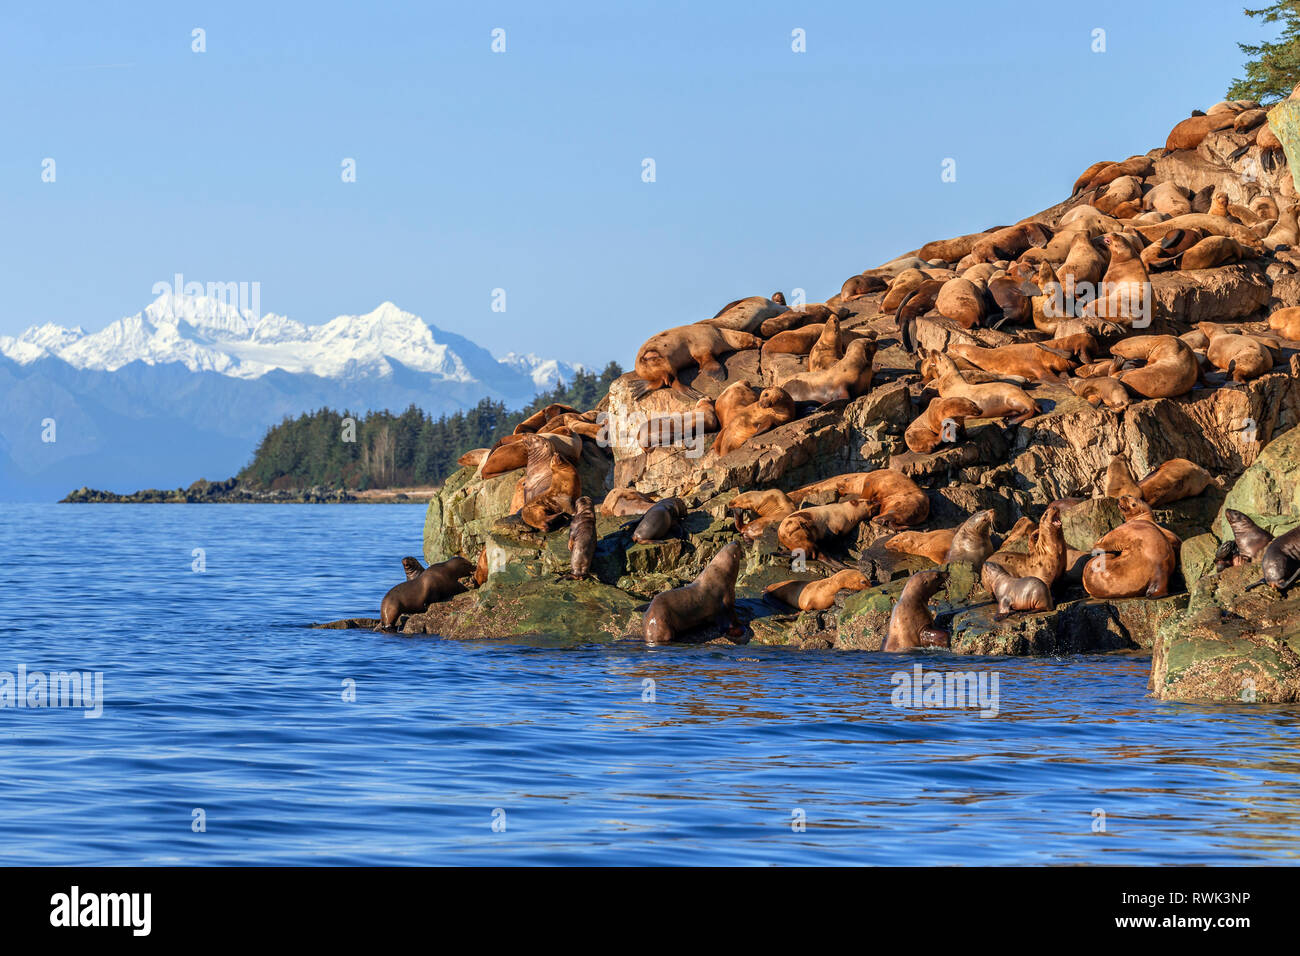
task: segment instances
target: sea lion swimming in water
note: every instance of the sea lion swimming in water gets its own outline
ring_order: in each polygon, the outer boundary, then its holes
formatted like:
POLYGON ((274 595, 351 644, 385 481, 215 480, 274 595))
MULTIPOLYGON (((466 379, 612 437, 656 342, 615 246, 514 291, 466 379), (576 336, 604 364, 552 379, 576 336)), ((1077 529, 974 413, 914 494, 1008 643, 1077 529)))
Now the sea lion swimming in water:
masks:
POLYGON ((391 588, 382 599, 380 615, 382 627, 393 627, 402 614, 421 613, 431 604, 468 590, 459 580, 474 573, 475 567, 458 555, 448 560, 425 568, 417 575, 391 588))
POLYGON ((886 638, 881 649, 886 652, 901 652, 924 646, 949 646, 950 636, 947 631, 934 627, 934 617, 928 607, 928 600, 947 583, 947 572, 927 569, 911 575, 891 613, 886 638))
POLYGON ((730 619, 730 634, 739 635, 740 629, 735 613, 735 584, 743 549, 739 542, 733 541, 723 547, 694 581, 682 587, 663 592, 652 600, 643 618, 643 635, 647 644, 669 643, 689 631, 724 616, 730 619))

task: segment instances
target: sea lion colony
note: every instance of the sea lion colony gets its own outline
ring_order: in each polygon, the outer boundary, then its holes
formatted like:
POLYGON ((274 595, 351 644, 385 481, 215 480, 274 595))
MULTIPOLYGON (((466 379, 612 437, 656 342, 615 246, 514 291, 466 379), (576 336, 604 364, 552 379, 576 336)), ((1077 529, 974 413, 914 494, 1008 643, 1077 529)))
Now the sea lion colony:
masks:
MULTIPOLYGON (((1113 410, 1155 399, 1186 400, 1277 372, 1297 376, 1300 309, 1269 295, 1247 314, 1205 316, 1151 290, 1239 265, 1268 286, 1300 270, 1300 201, 1280 147, 1257 103, 1223 102, 1176 125, 1162 150, 1087 167, 1064 203, 1015 224, 931 242, 882 266, 850 276, 824 303, 787 305, 782 293, 734 300, 710 318, 656 333, 636 353, 620 407, 645 412, 627 445, 637 454, 695 455, 696 493, 667 495, 625 469, 614 490, 582 488, 577 466, 585 450, 617 445, 608 428, 618 411, 609 397, 587 412, 554 404, 531 417, 492 448, 470 451, 460 461, 483 478, 519 471, 507 520, 546 534, 577 520, 568 538, 574 578, 589 576, 597 542, 593 497, 601 515, 630 518, 616 546, 671 537, 712 489, 714 468, 723 456, 756 454, 768 433, 815 414, 835 413, 885 382, 906 385, 913 418, 887 466, 796 484, 787 475, 739 489, 726 507, 736 533, 691 584, 658 594, 644 613, 643 634, 648 642, 669 641, 716 620, 737 634, 735 581, 745 551, 761 539, 776 539, 772 553, 794 561, 802 576, 768 586, 764 600, 788 608, 819 611, 881 574, 880 556, 912 565, 882 644, 886 651, 947 643, 926 602, 945 585, 946 572, 916 564, 970 563, 998 617, 1047 610, 1066 597, 1160 597, 1179 587, 1179 537, 1158 523, 1153 511, 1223 484, 1200 464, 1176 457, 1137 479, 1123 453, 1095 472, 1092 483, 1013 521, 1000 537, 992 509, 938 526, 931 520, 930 496, 912 476, 942 473, 926 464, 962 448, 976 422, 1009 434, 1071 395, 1113 410), (1062 518, 1087 498, 1115 497, 1125 520, 1080 551, 1065 546, 1062 518), (1224 173, 1245 156, 1267 175, 1234 181, 1224 173)), ((1263 584, 1285 590, 1300 574, 1298 536, 1265 533, 1243 515, 1228 512, 1235 537, 1220 548, 1218 564, 1261 563, 1263 584)), ((454 593, 440 568, 438 587, 403 586, 400 600, 385 600, 385 626, 428 594, 438 601, 454 593)), ((481 555, 475 578, 481 585, 487 566, 481 555)))

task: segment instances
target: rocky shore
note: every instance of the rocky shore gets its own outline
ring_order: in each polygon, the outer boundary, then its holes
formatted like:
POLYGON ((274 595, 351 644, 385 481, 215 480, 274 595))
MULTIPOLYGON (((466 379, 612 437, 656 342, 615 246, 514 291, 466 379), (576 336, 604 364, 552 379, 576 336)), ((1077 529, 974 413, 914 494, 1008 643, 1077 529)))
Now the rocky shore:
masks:
POLYGON ((211 482, 199 479, 188 487, 171 490, 149 489, 123 494, 84 487, 69 493, 60 503, 230 503, 236 504, 337 503, 421 503, 432 500, 437 489, 377 489, 362 491, 323 487, 288 490, 263 490, 248 488, 232 478, 225 481, 211 482))
MULTIPOLYGON (((1300 702, 1300 591, 1261 587, 1259 563, 1224 555, 1234 537, 1224 511, 1239 511, 1273 535, 1300 525, 1300 340, 1275 318, 1300 305, 1300 238, 1296 234, 1297 191, 1291 168, 1297 103, 1292 99, 1266 116, 1252 103, 1219 104, 1174 128, 1164 149, 1086 170, 1069 199, 1014 225, 929 245, 848 279, 817 316, 872 342, 875 368, 868 388, 831 402, 798 402, 796 417, 746 437, 736 449, 717 454, 718 434, 705 434, 699 456, 677 443, 614 442, 592 428, 603 423, 690 414, 698 405, 679 388, 651 388, 636 371, 617 379, 596 409, 557 411, 529 427, 577 439, 568 461, 596 503, 614 488, 630 488, 652 500, 679 496, 689 509, 676 535, 634 543, 628 517, 598 514, 590 578, 571 581, 568 529, 540 530, 519 520, 531 467, 484 474, 495 448, 469 455, 428 506, 423 557, 480 559, 480 578, 465 592, 398 620, 400 632, 479 640, 544 635, 582 642, 638 635, 649 599, 692 580, 749 520, 731 507, 739 493, 775 489, 786 493, 835 476, 889 469, 912 480, 928 498, 928 514, 907 531, 951 530, 980 512, 991 510, 998 556, 1029 553, 1056 513, 1067 552, 1064 573, 1048 575, 1055 608, 1000 617, 976 561, 945 562, 946 580, 928 604, 952 654, 1032 656, 1127 652, 1151 655, 1150 693, 1164 700, 1300 702), (925 355, 976 356, 1028 343, 1060 343, 1077 331, 1095 344, 1069 359, 1068 374, 1032 379, 962 357, 962 379, 1014 383, 1032 397, 1035 410, 1020 422, 982 408, 927 450, 914 450, 909 431, 936 396, 936 382, 922 375, 925 355), (1139 255, 1151 313, 1145 318, 1080 308, 1058 327, 1044 319, 1043 303, 1078 257, 1100 256, 1107 275, 1121 259, 1116 240, 1139 255), (1170 538, 1174 568, 1166 594, 1101 598, 1086 586, 1088 567, 1107 558, 1097 543, 1136 520, 1153 521, 1170 538), (1110 480, 1117 460, 1135 477, 1150 476, 1169 463, 1187 462, 1206 483, 1193 493, 1149 496, 1150 517, 1134 519, 1110 480), (1195 381, 1152 398, 1130 373, 1144 365, 1125 353, 1129 345, 1152 336, 1195 361, 1195 381), (1245 374, 1243 358, 1220 364, 1215 344, 1221 334, 1265 363, 1245 374), (942 290, 963 290, 974 287, 975 319, 942 290), (1023 300, 994 294, 1003 275, 1029 290, 1023 300)), ((933 558, 899 549, 900 527, 873 518, 824 543, 820 560, 793 561, 778 519, 748 538, 735 587, 741 634, 702 630, 691 640, 880 652, 901 591, 913 573, 938 566, 933 558), (777 581, 823 579, 842 565, 861 571, 869 586, 838 595, 825 610, 797 610, 764 592, 777 581)), ((773 353, 765 333, 763 347, 735 348, 719 356, 717 376, 692 365, 679 371, 679 384, 713 402, 738 383, 793 393, 810 363, 807 353, 773 353)), ((322 627, 378 627, 378 620, 357 617, 322 627)), ((807 507, 835 501, 834 493, 801 501, 807 507)), ((743 299, 707 322, 726 321, 743 299)), ((778 298, 768 313, 779 318, 787 309, 778 298)))

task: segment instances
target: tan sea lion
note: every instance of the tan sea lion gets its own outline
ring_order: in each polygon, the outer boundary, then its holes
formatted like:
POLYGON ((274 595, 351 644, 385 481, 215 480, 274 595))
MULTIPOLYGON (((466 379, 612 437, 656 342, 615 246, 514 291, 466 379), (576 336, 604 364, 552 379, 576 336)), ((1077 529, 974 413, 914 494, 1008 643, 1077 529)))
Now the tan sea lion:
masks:
POLYGON ((804 611, 815 610, 825 610, 833 605, 836 595, 843 590, 857 592, 870 586, 868 579, 859 571, 852 569, 844 569, 825 579, 810 581, 790 580, 771 585, 764 589, 765 594, 781 602, 804 611))
POLYGON ((1140 482, 1138 496, 1154 507, 1174 502, 1201 494, 1213 481, 1212 476, 1202 467, 1186 459, 1176 458, 1165 462, 1140 482))
POLYGON ((894 553, 925 557, 937 564, 946 563, 957 529, 950 528, 924 532, 905 531, 896 533, 882 542, 883 549, 894 553))
POLYGON ((738 409, 721 430, 713 446, 713 451, 720 457, 744 446, 754 437, 795 419, 797 414, 792 398, 783 388, 769 387, 762 391, 755 402, 738 409))
MULTIPOLYGON (((633 383, 634 394, 664 387, 670 387, 690 393, 679 381, 679 375, 693 364, 698 365, 701 373, 715 379, 724 379, 725 373, 717 357, 733 351, 759 347, 762 343, 758 337, 744 332, 697 323, 670 329, 652 336, 637 352, 634 369, 642 384, 633 383)), ((698 398, 698 394, 691 394, 691 398, 698 398)))
POLYGON ((458 458, 457 463, 463 467, 469 467, 478 468, 486 458, 490 450, 486 448, 478 448, 466 452, 458 458))
POLYGON ((967 398, 980 406, 981 412, 979 417, 1007 417, 1011 423, 1018 424, 1038 414, 1040 410, 1036 402, 1017 386, 1007 383, 971 384, 949 356, 939 352, 925 352, 925 362, 930 364, 936 377, 933 384, 941 397, 967 398))
POLYGON ((572 413, 578 411, 571 406, 558 403, 552 403, 539 410, 523 420, 514 429, 515 434, 535 433, 539 431, 543 426, 554 418, 566 413, 572 413))
POLYGON ((998 609, 993 619, 1000 621, 1017 611, 1050 611, 1055 609, 1049 586, 1036 576, 1016 577, 995 560, 988 560, 983 565, 985 579, 988 583, 988 589, 996 601, 998 609))
POLYGON ((1255 379, 1271 371, 1274 364, 1273 352, 1257 338, 1231 332, 1213 323, 1203 322, 1197 327, 1208 337, 1207 357, 1215 367, 1226 372, 1235 382, 1243 382, 1255 379))
POLYGON ((1095 284, 1101 281, 1106 272, 1109 260, 1108 254, 1099 251, 1086 233, 1080 232, 1075 236, 1065 260, 1057 271, 1060 281, 1067 290, 1083 284, 1095 284))
POLYGON ((965 359, 983 370, 1006 376, 1015 376, 1031 381, 1059 383, 1075 365, 1069 353, 1052 347, 1047 343, 1018 343, 989 348, 963 343, 955 343, 948 346, 947 353, 965 359))
POLYGON ((1232 127, 1235 118, 1232 114, 1222 113, 1214 116, 1207 113, 1190 117, 1176 124, 1167 137, 1166 150, 1189 150, 1196 149, 1209 133, 1232 127))
POLYGON ((911 575, 892 611, 888 626, 887 635, 881 650, 887 652, 902 652, 922 646, 949 646, 950 637, 947 632, 935 627, 933 615, 928 606, 929 599, 947 583, 947 575, 944 571, 927 569, 911 575))
POLYGON ((479 467, 479 477, 485 479, 493 477, 527 466, 530 459, 530 448, 535 446, 537 441, 541 441, 552 451, 575 463, 580 459, 582 450, 582 441, 579 437, 554 434, 542 435, 531 432, 503 436, 484 458, 479 467))
POLYGON ((942 316, 955 322, 963 328, 970 329, 983 323, 988 311, 983 287, 963 276, 959 276, 948 280, 941 287, 936 298, 935 307, 942 316))
POLYGON ((725 429, 728 425, 742 409, 756 403, 758 399, 758 395, 747 380, 733 383, 725 388, 720 394, 714 403, 715 413, 719 422, 720 430, 725 429))
POLYGON ((1094 598, 1113 599, 1142 596, 1163 597, 1168 594, 1169 581, 1176 567, 1175 552, 1160 528, 1150 521, 1139 520, 1124 523, 1104 536, 1095 544, 1092 557, 1083 570, 1083 585, 1088 594, 1094 598))
POLYGON ((954 533, 950 547, 942 563, 964 562, 972 564, 978 573, 984 563, 995 551, 991 538, 995 513, 991 508, 975 513, 961 524, 954 533))
POLYGON ((600 507, 600 514, 607 516, 626 517, 643 515, 655 503, 656 498, 640 493, 634 489, 624 487, 611 490, 600 507))
POLYGON ((977 262, 981 261, 1014 260, 1030 247, 1044 247, 1052 237, 1052 229, 1041 223, 1027 221, 995 231, 976 241, 969 254, 977 262))
POLYGON ((1181 539, 1171 531, 1156 522, 1151 505, 1142 499, 1131 495, 1123 495, 1118 502, 1119 510, 1126 521, 1147 520, 1158 527, 1176 554, 1180 551, 1182 543, 1181 539))
POLYGON ((525 435, 521 439, 529 452, 523 481, 523 505, 518 511, 519 518, 530 527, 542 531, 554 530, 566 517, 574 514, 577 499, 581 494, 581 482, 577 469, 567 457, 556 452, 549 436, 525 435))
POLYGON ((859 338, 849 343, 842 358, 831 367, 819 372, 808 372, 796 375, 780 383, 781 387, 794 402, 815 402, 822 404, 844 399, 851 399, 867 393, 871 384, 876 345, 873 339, 859 338))
POLYGON ((1083 317, 1097 317, 1130 324, 1151 319, 1151 297, 1148 272, 1140 257, 1140 250, 1128 236, 1117 233, 1108 233, 1101 240, 1110 252, 1109 262, 1096 297, 1078 310, 1077 314, 1083 317))
POLYGON ((770 525, 776 523, 796 510, 796 506, 783 491, 776 489, 746 492, 736 496, 728 505, 728 512, 735 522, 736 528, 747 540, 754 540, 770 525), (750 513, 756 514, 754 518, 748 518, 750 513))
POLYGON ((955 442, 960 436, 965 419, 979 416, 981 412, 980 406, 967 398, 946 398, 938 397, 931 400, 927 408, 912 421, 905 431, 904 440, 909 450, 921 454, 929 454, 944 441, 955 442))
POLYGON ((730 619, 730 633, 739 634, 740 630, 735 613, 735 584, 742 554, 741 542, 733 541, 723 547, 704 569, 690 584, 661 593, 652 600, 643 618, 643 636, 647 644, 669 643, 691 630, 723 617, 730 619))
POLYGON ((1212 268, 1222 265, 1229 264, 1255 257, 1255 251, 1234 239, 1223 236, 1207 236, 1181 254, 1181 268, 1186 271, 1212 268))
POLYGON ((832 316, 824 323, 822 333, 810 348, 808 355, 808 371, 813 372, 821 372, 836 364, 844 355, 844 341, 842 337, 839 320, 832 316))
POLYGON ((752 296, 726 304, 714 317, 696 324, 745 333, 755 333, 765 320, 789 311, 785 305, 763 296, 752 296))
POLYGON ((1121 455, 1113 455, 1109 464, 1102 483, 1101 494, 1105 497, 1120 498, 1126 495, 1141 497, 1141 489, 1134 477, 1126 460, 1121 455))
POLYGON ((1294 306, 1276 310, 1270 314, 1268 320, 1269 328, 1285 339, 1292 341, 1300 341, 1300 307, 1294 306))
POLYGON ((1123 384, 1145 398, 1171 398, 1191 392, 1199 377, 1199 368, 1194 352, 1183 342, 1173 335, 1138 335, 1122 340, 1110 346, 1112 354, 1120 358, 1145 361, 1144 367, 1119 372, 1117 376, 1123 384))
POLYGON ((589 574, 596 547, 596 519, 592 499, 584 494, 575 503, 575 512, 570 525, 568 539, 568 549, 570 554, 571 576, 577 580, 584 580, 589 574))
POLYGON ((888 284, 881 276, 853 275, 843 283, 839 296, 841 302, 848 302, 876 292, 882 291, 887 288, 888 284))
POLYGON ((1095 407, 1105 404, 1108 408, 1119 410, 1128 406, 1131 402, 1130 394, 1117 379, 1103 376, 1094 378, 1072 379, 1068 383, 1072 391, 1095 407))
POLYGON ((800 505, 807 497, 830 492, 840 497, 859 497, 869 500, 875 507, 874 523, 895 529, 922 524, 929 517, 929 500, 926 494, 912 479, 893 469, 885 468, 869 472, 849 473, 804 486, 789 493, 790 500, 800 505))
POLYGON ((424 568, 418 575, 391 588, 381 601, 381 623, 384 628, 393 627, 402 614, 422 613, 431 604, 466 591, 466 587, 459 580, 472 574, 476 568, 463 558, 456 556, 446 561, 424 568))
POLYGON ((871 516, 876 507, 873 501, 867 498, 852 498, 837 503, 798 510, 781 520, 777 532, 778 542, 789 552, 802 555, 811 560, 819 560, 824 556, 819 546, 821 542, 842 536, 857 528, 859 524, 871 516))
POLYGON ((1060 508, 1054 504, 1046 508, 1036 530, 1032 535, 1029 552, 1025 554, 1005 550, 1007 544, 985 563, 981 579, 986 590, 993 594, 993 589, 988 569, 990 563, 996 562, 1014 577, 1035 576, 1050 588, 1064 572, 1067 550, 1064 539, 1060 508))

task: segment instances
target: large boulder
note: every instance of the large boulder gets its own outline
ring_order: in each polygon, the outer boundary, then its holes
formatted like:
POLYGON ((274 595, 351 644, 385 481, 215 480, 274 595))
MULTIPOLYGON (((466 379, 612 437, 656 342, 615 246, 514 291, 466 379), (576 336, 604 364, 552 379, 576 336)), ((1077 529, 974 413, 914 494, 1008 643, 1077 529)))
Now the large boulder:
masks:
POLYGON ((1300 521, 1300 428, 1293 428, 1269 443, 1229 490, 1223 502, 1223 508, 1215 520, 1214 529, 1222 541, 1231 536, 1224 510, 1231 509, 1247 514, 1262 527, 1273 533, 1289 529, 1300 521))

